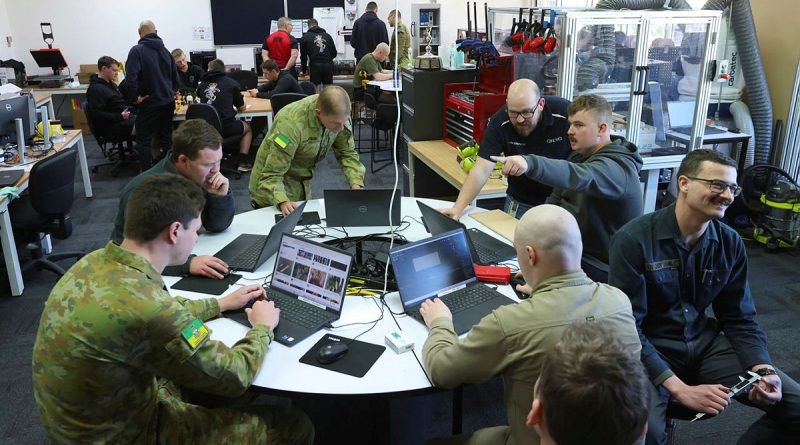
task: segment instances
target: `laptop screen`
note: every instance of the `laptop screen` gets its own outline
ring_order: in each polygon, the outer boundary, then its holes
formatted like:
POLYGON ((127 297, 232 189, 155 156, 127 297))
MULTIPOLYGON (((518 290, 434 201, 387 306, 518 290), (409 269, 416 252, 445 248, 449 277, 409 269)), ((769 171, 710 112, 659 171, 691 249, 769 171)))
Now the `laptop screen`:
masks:
POLYGON ((667 101, 667 108, 670 127, 677 128, 686 128, 692 126, 696 101, 667 101))
POLYGON ((296 296, 305 301, 340 312, 346 290, 346 286, 352 264, 352 256, 345 252, 313 241, 307 240, 284 234, 282 238, 270 286, 296 296))
POLYGON ((465 230, 458 229, 412 243, 397 247, 390 251, 391 261, 400 296, 405 308, 415 307, 427 299, 455 288, 461 287, 476 280, 473 263, 465 230))

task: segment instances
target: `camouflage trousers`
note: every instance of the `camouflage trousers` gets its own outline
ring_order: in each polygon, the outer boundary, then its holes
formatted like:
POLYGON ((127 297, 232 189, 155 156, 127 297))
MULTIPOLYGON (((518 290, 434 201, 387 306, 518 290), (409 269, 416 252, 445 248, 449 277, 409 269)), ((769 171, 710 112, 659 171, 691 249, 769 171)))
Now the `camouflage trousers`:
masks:
POLYGON ((158 444, 190 443, 195 444, 261 444, 276 445, 295 444, 311 445, 314 440, 314 428, 309 419, 303 412, 288 406, 257 405, 233 408, 209 407, 188 403, 185 399, 180 387, 165 379, 159 379, 158 399, 159 403, 158 444))

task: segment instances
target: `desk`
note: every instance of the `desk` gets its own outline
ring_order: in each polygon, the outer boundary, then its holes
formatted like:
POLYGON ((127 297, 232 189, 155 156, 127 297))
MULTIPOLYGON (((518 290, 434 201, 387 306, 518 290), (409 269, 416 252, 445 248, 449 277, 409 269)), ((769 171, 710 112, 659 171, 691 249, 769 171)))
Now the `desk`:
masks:
POLYGON ((394 81, 390 79, 391 80, 372 80, 368 82, 369 85, 373 85, 378 86, 381 90, 389 92, 402 92, 402 82, 398 82, 398 86, 394 86, 394 81))
MULTIPOLYGON (((456 149, 441 140, 433 140, 431 141, 409 141, 408 146, 409 189, 411 197, 416 196, 415 177, 416 169, 415 165, 417 158, 428 166, 436 173, 459 191, 461 190, 467 177, 467 173, 462 170, 456 161, 457 153, 456 149)), ((478 199, 506 197, 506 186, 500 178, 490 178, 472 203, 474 207, 478 199)), ((448 203, 449 207, 453 203, 448 203)))
POLYGON ((78 87, 64 86, 52 88, 40 88, 35 85, 30 86, 31 92, 35 94, 41 93, 45 93, 53 95, 85 94, 88 89, 89 85, 87 84, 80 84, 78 87))
MULTIPOLYGON (((741 144, 736 157, 738 161, 738 169, 740 173, 744 170, 748 146, 751 135, 746 133, 741 133, 726 131, 725 133, 713 134, 705 134, 702 138, 702 144, 706 145, 710 144, 715 146, 718 144, 741 144)), ((690 136, 685 134, 672 131, 666 131, 666 139, 690 146, 690 136)))
MULTIPOLYGON (((299 363, 299 359, 327 332, 351 338, 368 329, 369 325, 358 325, 336 329, 319 331, 291 348, 275 342, 271 344, 264 363, 252 385, 271 391, 308 394, 347 395, 411 395, 417 392, 431 390, 431 386, 413 355, 409 353, 396 354, 388 347, 364 377, 358 378, 299 363)), ((242 233, 267 234, 273 224, 276 209, 268 207, 236 215, 229 229, 221 233, 204 233, 192 253, 198 254, 213 254, 242 233)), ((372 300, 357 296, 346 296, 341 319, 332 324, 336 326, 356 322, 368 322, 379 318, 380 310, 372 300)), ((243 337, 249 329, 228 319, 220 318, 206 323, 212 330, 212 337, 230 346, 243 337)), ((417 355, 421 357, 424 341, 427 337, 427 327, 407 316, 396 316, 405 336, 414 338, 417 355)), ((385 333, 397 329, 391 316, 386 312, 375 328, 358 338, 363 341, 383 345, 385 333)), ((273 257, 252 273, 243 273, 242 283, 260 282, 273 270, 273 257)), ((415 199, 404 197, 401 203, 402 215, 420 220, 420 213, 415 199)), ((401 233, 411 241, 429 236, 420 223, 412 221, 410 226, 401 233)), ((394 312, 403 312, 398 293, 387 294, 386 301, 394 312)), ((311 200, 304 211, 316 211, 325 217, 324 200, 311 200)), ((347 228, 348 235, 357 236, 377 232, 379 228, 347 228)), ((174 295, 178 294, 191 299, 209 298, 205 295, 182 291, 169 291, 174 295)), ((481 227, 476 221, 467 216, 460 220, 469 227, 481 227)), ((510 286, 500 286, 500 291, 516 300, 510 286)), ((437 208, 449 204, 441 201, 422 200, 437 208)), ((177 281, 178 277, 163 277, 169 287, 177 281)), ((329 231, 332 236, 343 236, 339 231, 329 231)), ((484 210, 470 209, 467 214, 484 210)), ((489 235, 502 239, 488 230, 489 235)), ((229 292, 238 287, 232 286, 229 292)))
MULTIPOLYGON (((22 294, 24 287, 12 229, 8 206, 9 200, 0 197, 0 242, 2 246, 4 259, 9 279, 12 296, 18 296, 22 294)), ((86 198, 92 197, 92 191, 82 134, 80 130, 70 130, 65 133, 65 141, 54 144, 55 151, 59 151, 77 145, 77 149, 86 198)), ((28 187, 29 172, 35 162, 31 162, 21 167, 25 168, 26 172, 20 179, 17 184, 20 193, 28 187)))
MULTIPOLYGON (((270 99, 257 98, 251 97, 246 91, 241 94, 243 94, 247 108, 244 112, 237 112, 236 117, 238 118, 267 117, 267 127, 268 129, 272 128, 273 114, 270 99)), ((186 119, 186 112, 189 105, 182 105, 176 109, 173 119, 173 121, 181 121, 186 119)))

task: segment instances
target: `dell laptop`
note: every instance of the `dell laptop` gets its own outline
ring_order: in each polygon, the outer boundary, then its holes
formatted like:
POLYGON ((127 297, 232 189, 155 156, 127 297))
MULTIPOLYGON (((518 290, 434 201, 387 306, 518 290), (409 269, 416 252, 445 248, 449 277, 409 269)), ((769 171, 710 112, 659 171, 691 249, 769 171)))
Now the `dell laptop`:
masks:
POLYGON ((417 201, 427 231, 433 235, 437 235, 446 232, 457 229, 465 229, 468 235, 468 246, 475 264, 483 265, 487 265, 511 259, 516 257, 516 251, 514 247, 503 242, 475 228, 469 229, 462 223, 453 219, 433 208, 417 201))
MULTIPOLYGON (((695 101, 667 101, 667 110, 669 119, 670 129, 675 132, 687 135, 691 135, 694 113, 695 101)), ((725 133, 726 130, 705 125, 704 135, 725 133)))
POLYGON ((327 227, 389 226, 399 226, 401 218, 401 192, 397 190, 392 201, 393 189, 369 189, 351 190, 324 190, 324 199, 327 227), (389 216, 390 202, 392 202, 391 215, 391 225, 389 216))
POLYGON ((273 226, 268 235, 248 234, 242 234, 213 255, 224 261, 228 266, 229 270, 253 272, 265 262, 277 251, 281 236, 285 233, 292 233, 302 215, 306 202, 301 202, 294 211, 273 226))
MULTIPOLYGON (((283 233, 275 264, 270 285, 266 287, 267 300, 274 301, 276 306, 281 310, 280 321, 274 331, 274 338, 278 342, 291 347, 340 317, 346 291, 353 263, 353 256, 347 252, 324 244, 283 233)), ((244 309, 225 313, 228 317, 247 326, 249 323, 244 309)))
POLYGON ((393 248, 389 253, 401 301, 405 312, 414 318, 424 323, 419 311, 420 306, 426 299, 440 298, 452 312, 454 329, 458 335, 463 334, 493 310, 504 305, 514 303, 512 299, 477 281, 465 229, 460 228, 425 239, 393 248))

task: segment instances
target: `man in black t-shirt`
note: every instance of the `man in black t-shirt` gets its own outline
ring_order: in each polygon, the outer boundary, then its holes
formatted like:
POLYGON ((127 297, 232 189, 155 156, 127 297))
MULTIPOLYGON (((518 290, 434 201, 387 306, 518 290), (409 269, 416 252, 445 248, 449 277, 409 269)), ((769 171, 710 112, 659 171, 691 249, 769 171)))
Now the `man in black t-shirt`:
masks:
MULTIPOLYGON (((542 97, 539 88, 531 79, 519 79, 510 85, 505 106, 492 116, 481 141, 477 159, 466 180, 453 207, 448 209, 440 209, 443 213, 455 219, 459 219, 467 206, 476 198, 493 171, 495 163, 489 160, 490 156, 499 156, 502 151, 506 156, 534 154, 554 159, 565 159, 572 152, 567 133, 569 126, 567 115, 568 100, 553 96, 542 97)), ((509 176, 507 194, 504 210, 513 216, 519 218, 531 207, 545 202, 553 189, 524 176, 509 176)))
POLYGON ((178 70, 178 74, 180 81, 180 93, 186 95, 191 94, 195 94, 196 89, 204 73, 203 69, 199 66, 187 61, 186 55, 182 49, 178 48, 172 51, 171 54, 178 70))
POLYGON ((211 104, 217 111, 221 121, 223 138, 241 134, 239 154, 239 171, 246 172, 252 170, 252 164, 247 158, 252 140, 252 131, 247 123, 235 117, 237 111, 241 112, 246 110, 246 105, 240 89, 240 84, 226 75, 224 62, 219 59, 215 59, 209 63, 207 72, 198 86, 198 100, 202 103, 211 104))

